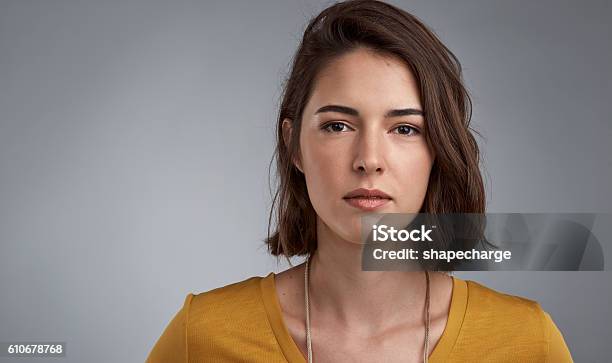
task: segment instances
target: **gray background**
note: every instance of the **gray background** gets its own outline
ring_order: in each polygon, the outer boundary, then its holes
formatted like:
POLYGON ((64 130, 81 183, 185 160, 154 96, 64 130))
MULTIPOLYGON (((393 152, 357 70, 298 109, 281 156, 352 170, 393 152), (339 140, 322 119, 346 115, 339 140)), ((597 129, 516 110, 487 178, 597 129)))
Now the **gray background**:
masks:
MULTIPOLYGON (((0 341, 55 340, 68 342, 67 362, 142 362, 188 292, 202 292, 253 276, 286 269, 263 248, 270 199, 267 168, 273 149, 275 115, 282 82, 306 21, 330 2, 277 0, 264 2, 128 1, 0 0, 0 337, 0 341)), ((612 49, 609 1, 435 1, 393 2, 427 22, 464 64, 466 83, 474 96, 474 125, 486 136, 480 142, 484 155, 490 212, 610 212, 612 203, 611 128, 610 119, 612 49)), ((522 273, 458 273, 496 289, 539 301, 559 325, 577 362, 606 362, 611 354, 612 318, 611 272, 522 273)))

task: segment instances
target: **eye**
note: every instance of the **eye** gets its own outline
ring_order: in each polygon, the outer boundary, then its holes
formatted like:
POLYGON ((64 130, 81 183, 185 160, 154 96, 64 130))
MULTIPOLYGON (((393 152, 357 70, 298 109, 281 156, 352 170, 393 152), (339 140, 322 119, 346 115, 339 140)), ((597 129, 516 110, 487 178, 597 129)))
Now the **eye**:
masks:
POLYGON ((345 124, 340 122, 330 122, 322 127, 322 130, 332 133, 342 132, 343 131, 343 127, 347 127, 348 129, 348 125, 345 124))
POLYGON ((393 130, 398 130, 398 133, 403 135, 412 136, 413 136, 420 133, 420 132, 417 128, 410 125, 404 124, 405 125, 400 125, 393 130))

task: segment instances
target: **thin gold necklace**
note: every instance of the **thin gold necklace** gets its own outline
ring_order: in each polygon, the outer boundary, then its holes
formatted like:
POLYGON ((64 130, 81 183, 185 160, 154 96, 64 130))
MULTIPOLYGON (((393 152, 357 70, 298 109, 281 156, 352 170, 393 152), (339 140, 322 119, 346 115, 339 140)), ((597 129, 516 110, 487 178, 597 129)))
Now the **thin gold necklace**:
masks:
MULTIPOLYGON (((309 255, 306 261, 305 272, 304 274, 305 278, 304 282, 305 292, 305 301, 306 323, 307 356, 308 363, 312 363, 312 343, 311 339, 310 316, 309 293, 309 262, 313 255, 309 255)), ((424 343, 423 362, 428 363, 429 332, 430 318, 429 310, 430 300, 430 285, 429 274, 427 270, 425 270, 426 284, 425 307, 425 328, 424 343)))

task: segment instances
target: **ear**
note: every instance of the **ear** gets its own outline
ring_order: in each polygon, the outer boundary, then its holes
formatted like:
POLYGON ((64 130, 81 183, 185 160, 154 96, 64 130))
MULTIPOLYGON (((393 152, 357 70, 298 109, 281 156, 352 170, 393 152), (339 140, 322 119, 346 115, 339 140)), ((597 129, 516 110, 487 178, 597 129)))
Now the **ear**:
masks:
MULTIPOLYGON (((290 118, 285 118, 282 123, 282 128, 283 140, 285 145, 289 150, 291 144, 293 128, 293 122, 290 118)), ((303 174, 303 170, 301 165, 300 154, 299 149, 298 152, 297 159, 293 159, 293 163, 303 174)))

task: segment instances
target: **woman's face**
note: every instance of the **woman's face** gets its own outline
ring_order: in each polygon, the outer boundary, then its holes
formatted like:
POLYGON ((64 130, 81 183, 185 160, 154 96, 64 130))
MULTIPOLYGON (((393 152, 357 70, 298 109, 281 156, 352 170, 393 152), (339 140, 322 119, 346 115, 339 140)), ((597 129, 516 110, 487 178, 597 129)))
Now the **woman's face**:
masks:
MULTIPOLYGON (((304 109, 300 135, 300 156, 295 165, 304 173, 310 199, 320 223, 344 240, 360 243, 361 216, 367 213, 418 213, 424 200, 434 156, 423 134, 425 118, 414 110, 422 111, 417 83, 409 68, 398 58, 377 54, 365 48, 360 48, 331 61, 319 74, 309 101, 304 109), (378 207, 375 200, 371 205, 365 200, 360 208, 358 201, 345 198, 348 193, 358 188, 377 189, 387 194, 391 198, 378 207)), ((283 125, 286 131, 290 129, 290 123, 288 119, 283 125)))

